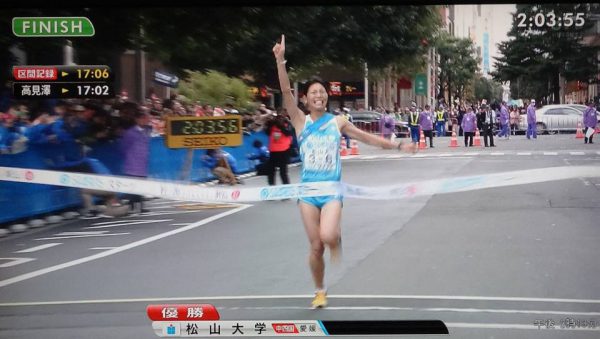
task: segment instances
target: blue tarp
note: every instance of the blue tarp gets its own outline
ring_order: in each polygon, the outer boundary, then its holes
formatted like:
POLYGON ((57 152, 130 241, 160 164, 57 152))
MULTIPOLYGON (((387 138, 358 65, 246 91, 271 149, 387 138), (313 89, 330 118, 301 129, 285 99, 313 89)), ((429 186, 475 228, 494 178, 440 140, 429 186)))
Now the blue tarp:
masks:
MULTIPOLYGON (((57 186, 0 181, 0 224, 75 207, 82 205, 78 189, 57 186)), ((191 169, 186 177, 182 177, 182 169, 188 155, 188 149, 170 149, 166 147, 163 137, 153 137, 150 144, 149 178, 201 182, 215 179, 210 170, 201 165, 200 157, 205 154, 205 150, 193 150, 193 159, 191 169)), ((30 145, 27 151, 19 154, 0 155, 0 166, 41 169, 54 169, 48 161, 61 152, 60 147, 49 145, 30 145)), ((238 174, 254 171, 254 161, 248 160, 246 155, 255 152, 252 143, 257 139, 267 144, 269 139, 265 133, 253 133, 249 135, 244 135, 243 145, 236 147, 228 147, 222 148, 236 157, 238 174)), ((122 175, 121 163, 123 162, 116 141, 92 145, 92 151, 88 152, 87 156, 98 160, 109 169, 112 174, 122 175)), ((299 161, 296 157, 293 161, 299 161)))

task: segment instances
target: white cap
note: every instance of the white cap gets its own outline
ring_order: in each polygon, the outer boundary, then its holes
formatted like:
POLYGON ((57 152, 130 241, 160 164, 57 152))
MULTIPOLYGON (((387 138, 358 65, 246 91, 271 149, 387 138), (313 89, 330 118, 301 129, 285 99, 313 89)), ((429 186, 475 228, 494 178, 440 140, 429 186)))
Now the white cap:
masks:
POLYGON ((348 112, 350 111, 350 109, 345 107, 344 106, 343 111, 348 112))
POLYGON ((534 103, 536 102, 535 99, 531 99, 531 102, 534 103))

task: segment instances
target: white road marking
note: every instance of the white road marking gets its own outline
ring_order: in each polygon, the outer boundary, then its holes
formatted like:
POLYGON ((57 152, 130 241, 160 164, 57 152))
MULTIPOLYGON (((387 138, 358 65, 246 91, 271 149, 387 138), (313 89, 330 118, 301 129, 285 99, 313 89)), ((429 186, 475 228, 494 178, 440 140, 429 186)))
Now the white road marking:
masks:
MULTIPOLYGON (((304 295, 266 295, 258 296, 254 295, 242 296, 221 296, 181 297, 150 298, 122 299, 103 299, 81 300, 59 301, 23 302, 0 303, 0 307, 19 306, 63 305, 74 304, 120 303, 141 302, 169 302, 187 300, 259 300, 288 299, 310 299, 315 296, 311 294, 304 295)), ((593 304, 600 304, 600 299, 577 299, 518 297, 497 297, 475 296, 455 296, 433 295, 328 295, 328 298, 335 299, 403 299, 426 300, 457 300, 462 301, 466 300, 479 301, 531 302, 564 303, 593 304)), ((97 259, 107 255, 99 256, 95 255, 93 259, 82 258, 77 260, 87 259, 84 262, 97 259)), ((0 281, 0 287, 5 286, 5 281, 0 281)), ((58 269, 47 268, 53 270, 41 274, 49 273, 58 269)), ((180 230, 175 230, 166 233, 177 232, 180 230)), ((60 268, 72 267, 74 264, 60 268)))
POLYGON ((26 249, 14 252, 15 253, 29 253, 34 252, 48 248, 60 245, 63 243, 49 243, 47 244, 41 245, 26 249))
POLYGON ((109 250, 117 248, 115 247, 92 247, 94 248, 89 248, 89 250, 109 250))
POLYGON ((3 268, 15 266, 21 264, 32 261, 37 260, 34 258, 0 258, 0 260, 9 260, 11 261, 1 264, 0 263, 0 268, 3 268))
POLYGON ((76 238, 95 237, 114 236, 123 235, 127 235, 132 234, 127 232, 128 233, 116 233, 96 234, 83 235, 63 236, 52 237, 33 239, 37 241, 49 240, 70 239, 76 238))
POLYGON ((232 214, 239 212, 253 205, 242 205, 235 209, 226 211, 221 213, 199 221, 190 225, 163 233, 127 244, 113 249, 64 263, 41 269, 0 281, 0 287, 7 286, 22 281, 26 280, 52 272, 102 258, 134 248, 173 235, 190 230, 232 214))
POLYGON ((83 229, 96 229, 107 228, 125 226, 143 224, 157 223, 164 222, 172 221, 174 219, 157 219, 153 220, 149 220, 131 221, 121 221, 121 223, 117 223, 106 225, 94 226, 86 227, 83 229))
POLYGON ((558 153, 556 152, 543 152, 543 155, 558 155, 558 153))
MULTIPOLYGON (((497 323, 444 323, 449 328, 469 328, 492 329, 513 329, 530 330, 534 330, 538 331, 547 329, 543 325, 539 329, 538 326, 531 324, 519 324, 497 323)), ((560 328, 560 323, 553 328, 547 330, 564 330, 587 331, 600 331, 600 327, 592 328, 560 328)))
POLYGON ((533 153, 529 152, 518 152, 517 155, 525 156, 529 156, 533 153))
POLYGON ((495 153, 490 153, 490 155, 498 156, 502 156, 506 154, 505 153, 499 152, 493 152, 495 153))
POLYGON ((109 231, 79 231, 77 232, 63 232, 55 234, 53 235, 56 236, 67 236, 90 235, 94 235, 106 233, 109 231))
MULTIPOLYGON (((142 213, 135 215, 127 216, 130 217, 147 217, 154 216, 171 215, 175 214, 196 213, 201 212, 204 210, 180 210, 176 211, 160 211, 154 212, 142 213)), ((223 204, 227 204, 225 201, 223 204)), ((211 203, 215 203, 214 201, 211 203)), ((198 203, 200 202, 195 202, 198 203)))
POLYGON ((585 155, 585 152, 570 152, 571 155, 585 155))
POLYGON ((413 158, 420 158, 428 156, 427 154, 415 154, 409 157, 413 158))
MULTIPOLYGON (((600 312, 579 312, 567 311, 545 310, 529 310, 507 309, 488 309, 466 308, 431 308, 409 307, 397 307, 375 306, 328 306, 325 310, 346 311, 362 311, 383 310, 381 311, 394 310, 423 312, 450 312, 473 313, 494 313, 517 314, 548 314, 559 315, 582 316, 599 316, 600 312)), ((257 310, 293 310, 312 309, 312 307, 288 306, 283 306, 279 307, 275 306, 265 307, 250 307, 238 306, 236 307, 219 307, 219 309, 257 310)))
MULTIPOLYGON (((109 221, 105 222, 93 223, 90 225, 94 226, 101 225, 105 225, 116 224, 124 222, 123 220, 116 220, 114 221, 109 221)), ((139 219, 137 220, 129 220, 132 221, 145 221, 145 219, 139 219)), ((96 232, 89 232, 92 233, 98 233, 96 232)))
POLYGON ((393 159, 405 157, 406 156, 400 155, 392 155, 385 157, 388 159, 393 159))
POLYGON ((468 156, 474 155, 478 155, 481 153, 477 152, 465 152, 464 155, 470 155, 468 156))
POLYGON ((361 159, 363 159, 367 160, 368 159, 374 159, 378 157, 376 156, 366 156, 361 159))
POLYGON ((173 226, 186 226, 191 224, 189 223, 176 223, 172 224, 169 225, 173 226))
POLYGON ((439 154, 436 156, 443 157, 453 156, 455 154, 447 153, 441 153, 443 154, 439 154))

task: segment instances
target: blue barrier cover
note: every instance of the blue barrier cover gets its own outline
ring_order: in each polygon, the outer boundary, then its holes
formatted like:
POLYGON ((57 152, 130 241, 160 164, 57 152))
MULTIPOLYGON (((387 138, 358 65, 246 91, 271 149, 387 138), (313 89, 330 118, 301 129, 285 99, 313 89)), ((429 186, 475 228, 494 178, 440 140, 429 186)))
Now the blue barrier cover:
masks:
MULTIPOLYGON (((48 185, 20 183, 0 181, 0 224, 75 207, 82 205, 79 189, 48 185)), ((189 151, 185 149, 170 149, 165 146, 164 136, 152 137, 150 146, 149 169, 149 178, 202 182, 215 179, 210 170, 202 165, 200 159, 207 151, 199 149, 192 150, 192 161, 190 170, 183 171, 189 151)), ((17 154, 10 154, 0 155, 0 166, 55 170, 52 159, 61 158, 63 151, 60 146, 51 144, 37 145, 30 144, 27 151, 17 154)), ((256 139, 261 140, 264 145, 268 144, 268 136, 262 132, 254 132, 249 135, 244 134, 243 145, 236 147, 228 147, 222 148, 231 154, 237 161, 237 174, 246 173, 255 170, 254 161, 247 159, 247 155, 256 152, 252 144, 256 139)), ((113 174, 122 176, 122 156, 118 150, 118 141, 113 141, 95 144, 91 146, 92 150, 87 153, 87 157, 99 160, 113 174)), ((298 162, 298 156, 291 161, 298 162)))

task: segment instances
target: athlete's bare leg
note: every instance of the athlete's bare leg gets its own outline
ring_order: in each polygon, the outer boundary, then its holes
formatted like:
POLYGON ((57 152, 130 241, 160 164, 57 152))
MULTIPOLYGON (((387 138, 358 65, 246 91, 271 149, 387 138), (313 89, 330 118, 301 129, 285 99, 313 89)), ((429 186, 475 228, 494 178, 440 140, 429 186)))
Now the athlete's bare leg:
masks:
POLYGON ((342 203, 338 200, 332 200, 324 205, 321 211, 320 220, 320 239, 330 250, 330 258, 333 263, 339 263, 341 256, 341 232, 340 223, 342 211, 342 203))
POLYGON ((300 201, 299 206, 306 233, 310 244, 309 264, 315 285, 317 290, 324 290, 324 271, 325 267, 323 258, 324 250, 324 246, 320 237, 320 229, 319 222, 320 224, 321 211, 316 206, 300 201))

